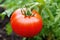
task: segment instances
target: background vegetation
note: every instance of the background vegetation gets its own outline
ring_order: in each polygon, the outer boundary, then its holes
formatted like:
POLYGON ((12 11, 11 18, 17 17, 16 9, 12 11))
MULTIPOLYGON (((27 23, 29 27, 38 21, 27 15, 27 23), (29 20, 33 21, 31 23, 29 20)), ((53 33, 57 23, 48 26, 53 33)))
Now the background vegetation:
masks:
MULTIPOLYGON (((43 19, 43 28, 42 31, 39 34, 32 38, 28 38, 28 40, 60 40, 60 0, 0 0, 0 33, 2 35, 3 32, 3 35, 5 35, 5 37, 3 36, 4 38, 6 38, 6 34, 7 36, 11 36, 11 38, 9 40, 11 39, 14 40, 13 38, 14 38, 14 35, 13 34, 15 33, 12 32, 11 26, 9 21, 10 20, 10 17, 13 11, 19 8, 22 8, 26 6, 32 4, 32 5, 35 5, 35 3, 40 3, 39 5, 36 5, 34 8, 35 9, 39 12, 43 19), (1 31, 3 31, 1 32, 1 31), (4 32, 6 32, 4 33, 4 32), (13 35, 13 36, 12 35, 13 35)), ((20 38, 21 40, 26 40, 21 37, 19 37, 15 34, 15 36, 17 36, 16 38, 18 37, 18 39, 20 38), (21 38, 22 38, 22 39, 21 38)), ((0 37, 1 38, 3 39, 2 37, 0 37)), ((17 39, 14 39, 17 40, 17 39)), ((29 7, 30 7, 30 6, 29 7)), ((6 39, 7 40, 7 39, 6 39)), ((27 40, 27 39, 26 39, 27 40)))

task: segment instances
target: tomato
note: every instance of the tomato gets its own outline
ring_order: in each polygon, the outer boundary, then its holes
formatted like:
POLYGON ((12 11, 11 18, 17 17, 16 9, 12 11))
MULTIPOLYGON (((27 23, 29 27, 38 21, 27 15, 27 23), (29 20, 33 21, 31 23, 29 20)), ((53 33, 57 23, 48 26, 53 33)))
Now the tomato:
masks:
MULTIPOLYGON (((24 37, 33 37, 39 33, 42 29, 43 21, 42 23, 42 18, 36 10, 32 10, 32 14, 34 14, 34 16, 26 16, 24 11, 21 11, 21 9, 17 9, 17 10, 13 12, 11 16, 10 21, 12 28, 13 31, 18 35, 24 37), (23 13, 24 13, 24 14, 23 15, 23 13)), ((25 11, 26 11, 26 10, 25 9, 25 11)))

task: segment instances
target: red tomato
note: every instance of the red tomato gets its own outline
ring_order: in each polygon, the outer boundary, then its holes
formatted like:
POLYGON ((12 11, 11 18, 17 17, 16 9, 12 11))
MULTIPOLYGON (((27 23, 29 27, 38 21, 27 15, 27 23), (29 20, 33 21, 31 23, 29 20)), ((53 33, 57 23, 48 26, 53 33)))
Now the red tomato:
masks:
POLYGON ((42 18, 36 10, 34 10, 33 9, 32 14, 34 14, 34 16, 27 16, 23 14, 24 12, 24 10, 22 14, 21 9, 17 9, 16 12, 15 10, 11 16, 10 20, 13 31, 20 36, 25 37, 32 37, 38 34, 42 29, 42 18))

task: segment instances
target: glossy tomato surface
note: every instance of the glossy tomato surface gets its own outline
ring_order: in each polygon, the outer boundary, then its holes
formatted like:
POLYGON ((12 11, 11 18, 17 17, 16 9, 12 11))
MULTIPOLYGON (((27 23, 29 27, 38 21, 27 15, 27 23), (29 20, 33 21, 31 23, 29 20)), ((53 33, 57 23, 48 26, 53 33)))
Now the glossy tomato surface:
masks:
POLYGON ((34 14, 34 16, 25 16, 24 13, 23 15, 24 11, 22 12, 21 9, 17 9, 16 12, 15 10, 11 16, 10 21, 12 28, 13 31, 20 36, 25 37, 32 37, 38 34, 42 29, 42 18, 36 10, 34 10, 33 9, 32 14, 34 14))

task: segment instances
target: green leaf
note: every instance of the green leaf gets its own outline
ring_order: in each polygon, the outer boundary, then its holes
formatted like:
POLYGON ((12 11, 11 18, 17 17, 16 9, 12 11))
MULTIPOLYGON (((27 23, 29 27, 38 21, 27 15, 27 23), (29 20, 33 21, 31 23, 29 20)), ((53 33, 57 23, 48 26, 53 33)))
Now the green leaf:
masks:
POLYGON ((11 35, 12 31, 12 29, 10 24, 9 22, 6 26, 6 30, 8 35, 11 35))
POLYGON ((15 9, 16 8, 11 8, 6 10, 2 13, 3 16, 3 14, 8 16, 9 18, 10 16, 15 9))
POLYGON ((2 21, 4 19, 5 15, 6 14, 0 14, 2 21))
POLYGON ((45 1, 43 0, 35 0, 38 2, 43 4, 41 5, 45 5, 45 1))
POLYGON ((54 23, 58 22, 59 18, 60 20, 60 9, 57 9, 56 12, 57 16, 56 14, 54 22, 56 22, 54 23))

